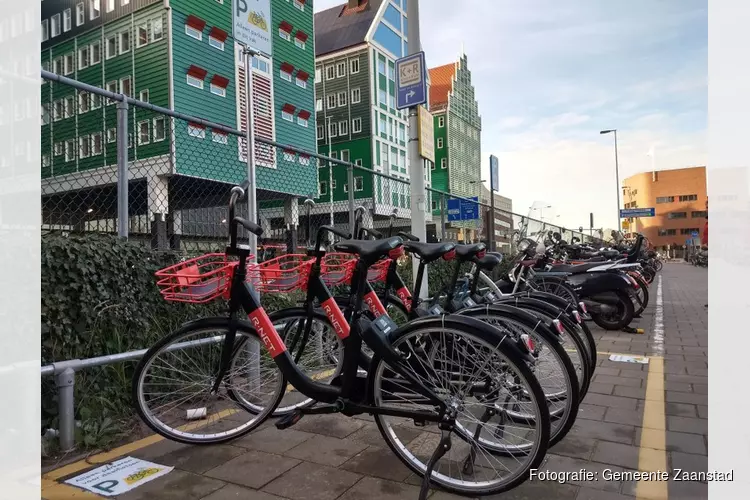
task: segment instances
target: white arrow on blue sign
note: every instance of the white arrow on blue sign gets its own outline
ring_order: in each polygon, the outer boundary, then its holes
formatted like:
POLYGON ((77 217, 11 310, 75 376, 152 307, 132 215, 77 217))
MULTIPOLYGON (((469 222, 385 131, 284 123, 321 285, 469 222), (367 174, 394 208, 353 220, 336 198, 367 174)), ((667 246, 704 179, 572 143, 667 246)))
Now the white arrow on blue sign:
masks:
POLYGON ((396 82, 397 108, 402 109, 415 106, 426 103, 427 99, 426 82, 426 72, 424 52, 419 52, 416 54, 399 59, 395 62, 396 70, 396 82))

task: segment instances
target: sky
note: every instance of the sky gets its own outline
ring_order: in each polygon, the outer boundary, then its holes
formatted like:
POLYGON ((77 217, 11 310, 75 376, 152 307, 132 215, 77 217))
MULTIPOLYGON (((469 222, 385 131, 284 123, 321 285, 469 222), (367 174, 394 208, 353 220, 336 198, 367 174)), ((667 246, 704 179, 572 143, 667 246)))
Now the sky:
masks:
MULTIPOLYGON (((482 118, 483 179, 489 180, 489 154, 498 155, 500 168, 500 194, 512 198, 514 212, 539 217, 538 207, 553 207, 542 211, 545 220, 571 228, 588 227, 590 211, 594 213, 594 227, 615 227, 617 214, 614 135, 599 135, 601 129, 617 129, 620 180, 639 172, 706 165, 707 149, 707 0, 630 0, 617 2, 600 0, 420 0, 421 42, 429 68, 455 61, 464 47, 482 118), (654 160, 646 154, 653 146, 654 160)), ((340 0, 316 0, 315 11, 344 3, 340 0)))

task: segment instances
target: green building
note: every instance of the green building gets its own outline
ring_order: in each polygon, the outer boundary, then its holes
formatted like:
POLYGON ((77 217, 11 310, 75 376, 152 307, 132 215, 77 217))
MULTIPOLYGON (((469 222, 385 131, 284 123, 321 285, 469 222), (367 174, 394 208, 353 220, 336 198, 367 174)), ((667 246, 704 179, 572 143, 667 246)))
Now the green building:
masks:
MULTIPOLYGON (((401 179, 405 182, 397 182, 370 174, 360 169, 355 169, 353 190, 356 204, 369 208, 377 223, 395 211, 404 220, 410 219, 409 161, 407 144, 408 120, 406 110, 396 110, 395 61, 407 54, 408 24, 406 9, 407 0, 351 0, 315 14, 316 65, 315 78, 318 153, 353 163, 363 168, 401 179)), ((336 223, 345 222, 347 217, 349 189, 346 167, 340 166, 331 167, 321 163, 318 170, 319 178, 316 212, 329 213, 336 223)), ((430 180, 430 162, 422 158, 428 187, 430 180)))
MULTIPOLYGON (((246 130, 245 56, 232 36, 232 0, 44 0, 42 8, 42 68, 76 80, 232 128, 246 130)), ((246 146, 243 139, 179 119, 172 119, 140 107, 129 106, 129 149, 131 196, 131 232, 153 232, 153 222, 165 222, 175 237, 223 235, 220 213, 227 201, 216 197, 226 191, 226 183, 238 183, 246 178, 246 146)), ((116 204, 102 202, 113 195, 116 158, 116 106, 98 96, 78 91, 68 85, 42 83, 42 165, 43 193, 49 197, 65 197, 75 190, 77 200, 91 198, 92 206, 79 208, 90 215, 83 217, 68 206, 65 212, 46 209, 45 224, 58 227, 88 225, 94 220, 114 223, 116 204)), ((313 74, 315 57, 312 4, 304 0, 270 0, 272 55, 253 58, 253 103, 256 135, 306 151, 316 151, 313 74)), ((263 220, 271 228, 294 222, 296 199, 317 191, 317 172, 308 155, 256 146, 258 198, 263 206, 287 206, 284 220, 263 220)), ((46 208, 63 204, 45 203, 46 208)))
MULTIPOLYGON (((431 88, 430 97, 430 110, 434 117, 435 145, 435 162, 432 173, 432 184, 435 189, 466 198, 481 196, 481 119, 466 55, 462 54, 456 62, 430 69, 431 88)), ((473 222, 452 222, 448 231, 450 239, 471 240, 477 236, 479 225, 473 222), (468 230, 468 234, 464 234, 464 230, 468 230)), ((440 210, 439 200, 432 200, 433 215, 437 215, 440 210)))

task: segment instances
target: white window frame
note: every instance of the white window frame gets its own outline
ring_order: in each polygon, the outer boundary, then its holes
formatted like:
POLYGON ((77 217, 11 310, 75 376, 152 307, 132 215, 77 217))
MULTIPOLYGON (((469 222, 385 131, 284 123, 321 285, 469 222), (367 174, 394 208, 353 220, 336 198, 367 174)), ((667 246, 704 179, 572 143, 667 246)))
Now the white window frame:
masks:
POLYGON ((284 30, 283 28, 279 27, 278 31, 279 37, 287 41, 291 41, 291 33, 284 30))
POLYGON ((448 167, 448 165, 447 158, 441 158, 441 169, 447 169, 448 167))
POLYGON ((215 95, 222 97, 226 97, 226 88, 220 86, 212 83, 210 83, 210 92, 215 95))
POLYGON ((75 58, 73 53, 68 53, 63 56, 63 75, 69 75, 73 73, 75 69, 74 67, 75 63, 75 58))
POLYGON ((195 138, 204 139, 205 137, 205 129, 206 128, 197 126, 190 124, 188 124, 188 136, 195 138))
POLYGON ((298 125, 299 125, 306 128, 309 126, 309 121, 308 119, 304 119, 302 118, 298 115, 297 117, 297 121, 298 125))
POLYGON ((440 127, 441 128, 445 126, 445 117, 443 116, 439 116, 438 119, 438 127, 440 127))
POLYGON ((105 40, 105 58, 108 60, 117 56, 117 46, 118 38, 117 34, 109 35, 105 40), (111 41, 114 41, 114 45, 112 51, 110 53, 111 41))
POLYGON ((76 141, 73 139, 69 139, 65 141, 65 149, 64 154, 66 162, 75 161, 76 157, 75 155, 76 141))
POLYGON ((332 80, 336 78, 336 72, 335 65, 327 65, 325 68, 325 76, 327 81, 332 80))
POLYGON ((64 153, 64 142, 60 141, 55 143, 54 142, 53 151, 53 156, 62 156, 64 153))
POLYGON ((41 119, 42 125, 46 125, 50 123, 51 121, 51 104, 49 103, 43 103, 41 107, 41 119))
POLYGON ((91 43, 89 47, 89 67, 100 63, 102 54, 101 50, 101 41, 96 41, 91 43), (94 54, 98 54, 95 62, 94 60, 94 54), (94 46, 98 48, 97 50, 94 50, 94 46))
POLYGON ((323 99, 321 98, 317 98, 316 101, 316 112, 320 112, 323 111, 323 99))
POLYGON ((328 194, 328 182, 326 181, 321 181, 319 182, 318 191, 318 195, 319 197, 324 196, 328 194))
POLYGON ((346 121, 340 121, 338 125, 339 135, 341 136, 345 136, 349 134, 349 125, 348 120, 344 120, 346 121))
POLYGON ((41 21, 42 36, 42 42, 46 41, 50 38, 50 34, 49 21, 48 19, 45 19, 41 21))
POLYGON ((212 131, 212 142, 213 142, 226 145, 227 143, 228 145, 228 135, 225 133, 213 130, 212 131))
POLYGON ((209 35, 209 45, 219 50, 224 51, 225 47, 224 42, 221 41, 214 37, 209 35))
POLYGON ((289 112, 282 109, 281 116, 282 120, 288 121, 293 123, 294 121, 294 114, 289 112))
POLYGON ((72 28, 72 8, 68 8, 63 11, 63 32, 67 32, 71 30, 72 28))
POLYGON ((61 14, 54 14, 50 19, 50 38, 53 38, 61 34, 61 14))
POLYGON ((340 153, 340 159, 345 162, 349 162, 350 160, 350 150, 346 149, 344 150, 340 150, 339 155, 340 153))
POLYGON ((53 121, 58 121, 64 118, 64 103, 62 99, 59 99, 52 102, 52 116, 53 121))
POLYGON ((343 107, 347 106, 347 102, 348 102, 347 96, 348 92, 344 91, 341 91, 337 93, 337 103, 338 107, 343 107))
POLYGON ((360 62, 359 58, 351 58, 349 61, 349 70, 350 74, 356 74, 360 72, 360 62))
POLYGON ((336 94, 328 94, 330 95, 326 96, 326 101, 327 109, 332 109, 336 108, 336 102, 337 102, 336 98, 336 94), (333 105, 330 104, 333 103, 333 105))
POLYGON ((78 49, 78 70, 86 69, 90 64, 90 46, 86 45, 78 49), (84 52, 86 55, 86 57, 83 56, 84 52))
POLYGON ((305 50, 306 48, 306 42, 301 40, 297 37, 295 35, 295 41, 294 39, 295 46, 296 46, 302 50, 305 50))
POLYGON ((321 67, 317 67, 315 70, 315 83, 318 83, 322 81, 322 71, 321 67))
POLYGON ((337 78, 341 78, 346 76, 347 67, 347 63, 345 62, 339 62, 337 63, 336 64, 336 76, 337 78))
POLYGON ((292 82, 292 73, 290 72, 285 71, 284 69, 280 69, 279 71, 281 79, 288 82, 292 82))
POLYGON ((157 117, 153 119, 152 129, 153 131, 153 138, 152 142, 160 142, 165 140, 167 131, 166 126, 167 122, 164 117, 157 117), (158 121, 162 123, 162 130, 163 134, 161 138, 157 136, 157 125, 158 121))
POLYGON ((117 134, 115 126, 111 128, 107 129, 106 134, 106 142, 108 143, 112 143, 116 142, 117 138, 117 134))
POLYGON ((328 123, 328 137, 331 138, 336 137, 338 136, 338 132, 337 123, 332 121, 328 123))
POLYGON ((199 41, 202 41, 202 31, 200 31, 193 27, 187 24, 185 24, 185 31, 186 35, 199 41))
POLYGON ((90 20, 98 19, 101 15, 101 4, 100 0, 89 0, 89 16, 90 20))
MULTIPOLYGON (((112 80, 114 81, 110 81, 105 84, 105 89, 110 92, 114 93, 118 93, 118 81, 116 80, 112 80)), ((108 99, 108 105, 114 104, 115 101, 111 99, 108 99)))
POLYGON ((292 0, 293 2, 294 7, 303 12, 304 12, 305 7, 305 3, 303 1, 297 0, 292 0))
POLYGON ((151 19, 151 43, 158 41, 162 39, 164 34, 163 31, 163 22, 161 17, 151 19), (158 38, 156 35, 158 32, 158 38), (156 30, 158 26, 158 31, 156 30))
POLYGON ((86 135, 87 136, 81 136, 78 141, 79 153, 78 157, 81 159, 88 158, 91 154, 91 140, 90 136, 86 135), (84 146, 88 147, 85 153, 84 151, 84 146))
POLYGON ((444 146, 444 140, 441 136, 440 138, 437 138, 437 144, 436 144, 438 149, 442 149, 444 146))
POLYGON ((192 75, 188 74, 186 74, 186 81, 187 85, 200 89, 204 89, 204 81, 192 75))
POLYGON ((51 164, 50 156, 47 154, 43 154, 42 157, 42 167, 45 168, 50 166, 51 164))
POLYGON ((325 126, 321 124, 318 124, 316 128, 316 136, 317 140, 321 140, 325 139, 325 126))
POLYGON ((70 118, 75 115, 74 110, 75 104, 76 106, 76 101, 73 95, 70 95, 63 98, 63 118, 70 118))
POLYGON ((358 87, 351 89, 351 101, 350 99, 351 104, 356 104, 361 102, 361 89, 358 87))
POLYGON ((63 70, 63 58, 61 57, 57 57, 52 61, 52 65, 53 73, 60 75, 62 74, 63 70))
POLYGON ((364 187, 363 176, 358 176, 354 177, 354 191, 356 192, 360 192, 364 190, 364 187))
POLYGON ((91 109, 90 102, 91 104, 90 94, 84 91, 78 91, 78 107, 79 115, 90 111, 91 109))
POLYGON ((357 117, 352 120, 352 125, 351 130, 353 134, 356 133, 361 133, 362 131, 362 121, 361 117, 357 117))
POLYGON ((136 48, 139 48, 148 45, 150 41, 150 33, 149 28, 147 23, 141 23, 136 28, 136 48), (145 31, 146 41, 142 43, 141 36, 141 30, 145 31))
POLYGON ((85 20, 85 7, 84 2, 78 2, 76 5, 76 26, 80 26, 84 24, 85 20))
POLYGON ((148 89, 144 89, 139 92, 139 100, 143 102, 149 102, 150 94, 149 96, 149 91, 148 89))
POLYGON ((127 53, 131 50, 130 29, 123 31, 118 34, 119 50, 119 54, 123 54, 127 53), (123 40, 126 35, 128 41, 127 45, 127 49, 122 48, 125 46, 123 40))
POLYGON ((337 186, 336 179, 332 179, 330 185, 332 190, 335 190, 337 186))
POLYGON ((98 132, 91 135, 90 156, 97 156, 103 154, 103 138, 101 132, 98 132), (97 142, 96 141, 97 136, 99 139, 99 146, 97 151, 95 146, 97 142))
POLYGON ((298 157, 298 161, 301 165, 305 166, 309 166, 310 164, 310 156, 300 155, 298 157))
POLYGON ((132 83, 132 79, 129 75, 120 79, 119 84, 120 93, 129 96, 127 97, 132 97, 133 91, 132 83), (127 93, 123 90, 124 84, 124 82, 128 82, 128 86, 129 88, 127 93))
POLYGON ((109 13, 115 10, 115 0, 106 0, 106 12, 109 13))
POLYGON ((297 86, 303 89, 306 89, 307 87, 307 81, 302 79, 301 80, 298 76, 295 78, 295 82, 297 86))

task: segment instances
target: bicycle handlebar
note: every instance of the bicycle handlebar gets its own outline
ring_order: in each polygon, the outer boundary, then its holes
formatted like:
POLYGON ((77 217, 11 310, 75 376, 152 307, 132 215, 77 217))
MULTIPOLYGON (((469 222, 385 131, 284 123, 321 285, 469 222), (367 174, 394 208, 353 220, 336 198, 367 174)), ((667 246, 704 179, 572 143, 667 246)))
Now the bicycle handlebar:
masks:
POLYGON ((324 225, 319 228, 317 232, 315 252, 321 248, 323 234, 326 232, 329 232, 342 238, 346 240, 351 238, 351 234, 347 233, 336 228, 331 226, 326 226, 324 225))
POLYGON ((405 239, 415 242, 420 242, 419 238, 415 236, 405 232, 399 232, 398 235, 405 239))
POLYGON ((261 236, 264 230, 257 224, 240 217, 235 217, 235 205, 238 200, 244 198, 246 192, 249 186, 249 181, 245 180, 238 186, 234 186, 231 190, 229 205, 229 222, 230 244, 230 248, 235 249, 237 248, 237 235, 238 223, 246 229, 257 236, 261 236))

